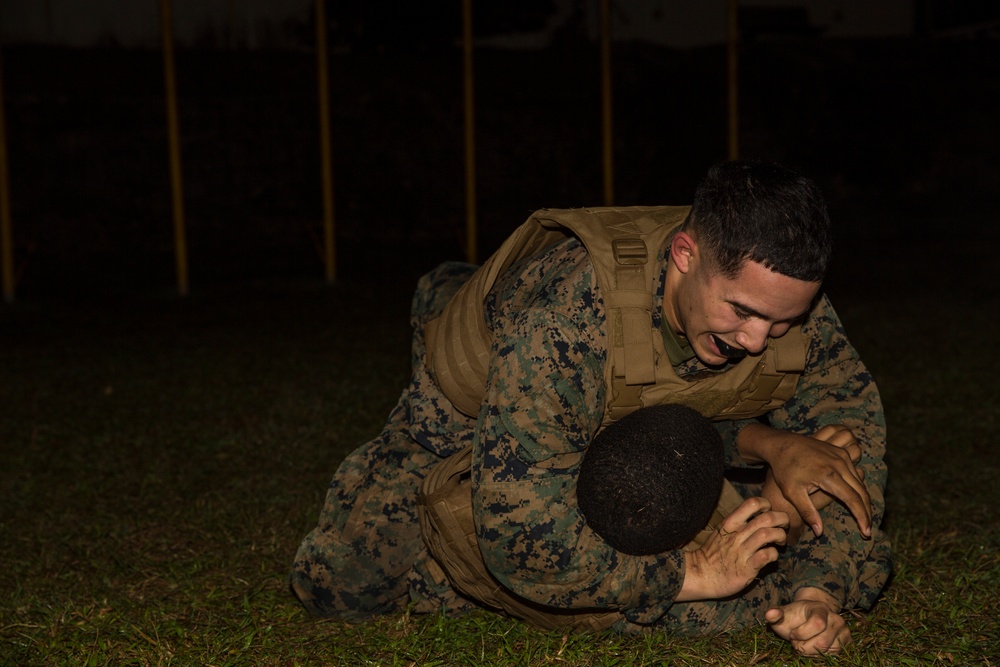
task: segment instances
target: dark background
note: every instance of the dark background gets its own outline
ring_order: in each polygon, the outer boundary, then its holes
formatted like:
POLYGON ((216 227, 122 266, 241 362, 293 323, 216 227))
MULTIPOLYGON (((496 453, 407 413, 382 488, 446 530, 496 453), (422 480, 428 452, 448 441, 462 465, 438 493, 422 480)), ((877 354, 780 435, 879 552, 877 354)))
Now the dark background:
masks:
MULTIPOLYGON (((1000 43, 989 31, 962 31, 934 36, 918 28, 912 38, 833 40, 799 20, 744 12, 740 56, 741 156, 778 160, 816 179, 827 195, 838 235, 832 289, 949 289, 949 274, 995 295, 996 212, 1000 197, 998 74, 1000 43)), ((18 301, 169 291, 175 286, 162 54, 109 46, 97 50, 8 45, 3 52, 18 301)), ((408 292, 416 275, 444 259, 463 259, 465 215, 460 14, 432 15, 417 10, 395 22, 379 20, 385 2, 360 6, 332 4, 330 74, 339 281, 386 279, 408 292)), ((312 51, 181 48, 176 52, 185 200, 192 291, 226 282, 323 280, 319 137, 315 56, 312 51)), ((599 50, 580 24, 569 24, 544 50, 475 49, 479 260, 535 208, 602 205, 599 50)), ((616 204, 685 204, 707 167, 726 156, 726 66, 724 45, 677 51, 644 43, 613 43, 616 204)), ((515 14, 522 29, 544 21, 546 3, 520 3, 515 14)), ((477 14, 477 37, 506 29, 503 12, 477 14)), ((300 26, 307 43, 313 26, 300 26)))
MULTIPOLYGON (((302 49, 249 51, 214 36, 178 47, 178 76, 192 293, 176 298, 161 55, 107 43, 100 50, 2 46, 18 288, 15 304, 0 306, 0 586, 0 654, 11 664, 249 663, 426 662, 449 650, 468 662, 547 660, 664 662, 658 644, 569 643, 474 619, 467 625, 403 617, 364 627, 308 622, 287 592, 287 570, 301 538, 313 527, 333 470, 345 454, 377 434, 410 376, 408 304, 416 275, 441 260, 463 258, 464 195, 458 1, 447 0, 451 13, 422 13, 427 2, 331 0, 331 88, 340 280, 328 288, 318 250, 322 218, 313 25, 292 25, 302 49), (420 8, 396 23, 384 20, 389 8, 420 8)), ((896 576, 872 614, 849 617, 858 650, 844 664, 979 664, 996 655, 998 547, 1000 358, 992 350, 999 291, 997 45, 986 16, 956 13, 900 39, 834 41, 795 15, 743 17, 741 116, 743 155, 778 159, 816 178, 828 196, 838 244, 827 287, 854 346, 879 384, 889 431, 888 527, 896 556, 896 576)), ((480 244, 481 258, 536 207, 601 204, 599 52, 579 24, 569 24, 544 51, 476 49, 480 244)), ((726 155, 724 47, 683 50, 614 42, 616 192, 620 204, 687 203, 706 168, 726 155)), ((795 664, 789 645, 759 628, 691 645, 671 642, 670 655, 730 656, 732 664, 795 664)), ((476 7, 515 8, 526 29, 543 0, 476 0, 476 7)), ((999 7, 1000 3, 916 0, 923 7, 999 7)), ((499 15, 479 17, 477 35, 503 24, 499 15)))

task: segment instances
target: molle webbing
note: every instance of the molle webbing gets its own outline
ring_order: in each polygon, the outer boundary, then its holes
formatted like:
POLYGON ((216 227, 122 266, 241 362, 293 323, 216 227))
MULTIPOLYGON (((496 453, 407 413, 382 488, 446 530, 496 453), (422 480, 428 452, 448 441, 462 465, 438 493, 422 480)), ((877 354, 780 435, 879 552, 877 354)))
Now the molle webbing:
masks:
POLYGON ((477 416, 484 396, 492 337, 485 324, 484 300, 500 276, 518 259, 532 255, 566 238, 566 234, 561 231, 542 228, 530 220, 522 224, 458 291, 437 319, 428 322, 425 331, 428 369, 443 392, 458 410, 469 416, 477 416))
POLYGON ((686 216, 688 207, 576 209, 552 212, 539 210, 534 217, 543 225, 565 227, 575 232, 584 243, 595 267, 605 306, 610 315, 612 336, 610 347, 616 356, 614 365, 626 385, 642 385, 654 382, 655 361, 652 340, 654 332, 652 325, 653 295, 658 274, 655 262, 650 263, 667 237, 686 216), (594 257, 611 258, 611 265, 594 260, 594 257))

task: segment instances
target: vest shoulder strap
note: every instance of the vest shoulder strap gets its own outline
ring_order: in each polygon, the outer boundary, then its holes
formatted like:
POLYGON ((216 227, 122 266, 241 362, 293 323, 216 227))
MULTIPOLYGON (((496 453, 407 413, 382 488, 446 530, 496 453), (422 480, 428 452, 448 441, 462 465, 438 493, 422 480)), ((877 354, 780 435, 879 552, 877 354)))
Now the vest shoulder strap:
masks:
POLYGON ((640 386, 654 381, 655 359, 652 344, 652 305, 657 275, 650 262, 662 243, 687 215, 689 207, 618 207, 538 210, 522 224, 458 291, 439 317, 427 324, 425 332, 428 368, 438 385, 459 411, 470 416, 477 415, 485 390, 491 339, 485 324, 484 301, 502 274, 516 261, 535 254, 573 234, 580 239, 593 263, 609 314, 611 339, 609 353, 614 361, 617 374, 630 386, 628 393, 635 393, 640 386))
MULTIPOLYGON (((610 207, 583 209, 544 210, 537 212, 534 217, 544 226, 561 226, 571 231, 585 246, 595 270, 609 318, 609 352, 619 384, 635 387, 655 382, 655 356, 652 341, 654 330, 652 326, 653 300, 659 275, 654 262, 657 253, 672 233, 686 217, 691 207, 610 207)), ((626 388, 619 391, 623 398, 636 392, 626 388)))

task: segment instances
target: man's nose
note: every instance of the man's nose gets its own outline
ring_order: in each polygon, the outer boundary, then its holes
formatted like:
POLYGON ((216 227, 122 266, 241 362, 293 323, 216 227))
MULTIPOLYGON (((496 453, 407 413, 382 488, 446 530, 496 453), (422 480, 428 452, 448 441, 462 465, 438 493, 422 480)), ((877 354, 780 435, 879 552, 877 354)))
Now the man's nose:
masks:
POLYGON ((766 346, 771 327, 768 322, 760 320, 749 322, 738 331, 736 335, 736 342, 742 347, 752 354, 760 353, 766 346))

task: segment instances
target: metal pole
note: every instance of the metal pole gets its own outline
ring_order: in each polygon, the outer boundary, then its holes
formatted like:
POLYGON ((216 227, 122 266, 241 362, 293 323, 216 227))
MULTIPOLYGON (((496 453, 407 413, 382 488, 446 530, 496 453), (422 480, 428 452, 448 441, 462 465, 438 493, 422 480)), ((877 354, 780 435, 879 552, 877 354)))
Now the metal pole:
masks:
POLYGON ((327 25, 325 7, 325 0, 316 0, 315 11, 317 50, 318 94, 320 134, 322 192, 324 217, 324 258, 326 283, 333 284, 336 279, 336 262, 334 216, 333 181, 329 100, 327 34, 327 25))
POLYGON ((467 219, 466 224, 466 260, 472 264, 477 264, 477 250, 476 189, 474 127, 474 92, 472 34, 472 0, 462 0, 463 38, 464 109, 465 139, 465 183, 467 219))
POLYGON ((600 49, 601 55, 602 132, 603 186, 604 204, 611 207, 614 202, 613 128, 612 105, 611 45, 611 23, 610 0, 601 0, 600 5, 601 31, 600 49))
POLYGON ((728 159, 734 160, 739 158, 739 122, 738 99, 739 30, 738 25, 738 8, 739 0, 727 0, 727 79, 728 101, 728 159))
POLYGON ((5 112, 5 105, 3 91, 3 82, 2 63, 0 63, 0 263, 2 263, 2 281, 4 300, 8 303, 14 303, 15 287, 13 259, 13 245, 10 214, 10 195, 7 152, 5 112))
POLYGON ((172 200, 175 259, 178 293, 182 296, 186 296, 189 290, 188 279, 187 247, 186 240, 180 148, 172 28, 172 20, 170 0, 160 0, 163 47, 165 88, 169 143, 170 171, 172 190, 172 200))

